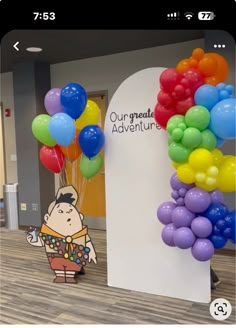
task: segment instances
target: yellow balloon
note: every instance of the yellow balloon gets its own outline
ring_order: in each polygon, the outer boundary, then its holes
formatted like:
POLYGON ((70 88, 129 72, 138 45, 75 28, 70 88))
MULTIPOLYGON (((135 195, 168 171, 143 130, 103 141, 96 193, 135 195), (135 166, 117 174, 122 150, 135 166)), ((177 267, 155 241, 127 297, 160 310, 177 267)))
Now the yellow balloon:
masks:
POLYGON ((99 107, 98 106, 94 101, 88 99, 87 104, 85 109, 79 118, 75 121, 76 129, 82 130, 85 126, 90 125, 94 125, 98 124, 99 121, 101 116, 101 112, 99 107))
POLYGON ((225 157, 224 155, 220 168, 218 178, 218 182, 217 187, 220 191, 225 192, 232 192, 236 191, 236 156, 227 155, 225 157))
POLYGON ((213 157, 213 165, 217 166, 218 167, 220 166, 223 159, 223 153, 218 149, 216 148, 212 150, 211 153, 213 157))
POLYGON ((197 181, 195 182, 196 186, 209 192, 214 190, 215 188, 216 190, 216 184, 212 185, 207 185, 206 183, 198 182, 197 181))
POLYGON ((172 162, 172 166, 176 169, 179 167, 180 163, 172 162))
POLYGON ((195 150, 190 154, 189 159, 189 163, 193 170, 194 169, 196 171, 204 171, 208 169, 213 163, 213 157, 210 151, 207 150, 202 148, 200 148, 195 150))
POLYGON ((177 169, 177 175, 180 180, 181 181, 188 184, 193 183, 195 180, 195 173, 192 169, 189 164, 181 164, 177 169))

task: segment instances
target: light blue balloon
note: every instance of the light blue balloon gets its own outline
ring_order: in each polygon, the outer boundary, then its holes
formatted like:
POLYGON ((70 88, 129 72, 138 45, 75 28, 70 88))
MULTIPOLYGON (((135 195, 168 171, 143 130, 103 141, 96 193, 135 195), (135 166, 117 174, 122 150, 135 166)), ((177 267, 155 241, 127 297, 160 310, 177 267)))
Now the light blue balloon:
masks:
POLYGON ((207 108, 209 110, 211 110, 216 103, 219 102, 219 93, 218 89, 214 86, 206 84, 201 86, 196 90, 194 97, 195 103, 196 105, 200 105, 207 108))
POLYGON ((236 128, 235 124, 236 116, 236 99, 234 98, 228 98, 230 99, 225 99, 217 103, 212 109, 210 113, 210 121, 209 128, 218 138, 225 139, 235 139, 236 135, 236 128))
POLYGON ((71 143, 75 136, 76 130, 75 126, 74 121, 70 116, 64 113, 58 113, 53 116, 52 116, 51 120, 49 124, 49 131, 51 135, 57 143, 58 144, 62 146, 66 147, 71 143))

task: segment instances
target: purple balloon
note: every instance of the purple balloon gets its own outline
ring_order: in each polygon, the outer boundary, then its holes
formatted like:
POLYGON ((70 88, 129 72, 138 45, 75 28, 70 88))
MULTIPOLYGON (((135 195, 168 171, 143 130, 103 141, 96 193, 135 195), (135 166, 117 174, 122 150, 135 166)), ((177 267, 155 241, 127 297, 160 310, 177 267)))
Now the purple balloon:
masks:
POLYGON ((182 188, 184 188, 188 190, 189 189, 193 187, 195 185, 193 184, 186 184, 181 182, 178 178, 176 173, 172 175, 170 180, 170 184, 173 190, 178 190, 182 188))
POLYGON ((184 206, 177 206, 172 212, 171 217, 173 224, 177 227, 175 228, 186 227, 190 227, 192 222, 195 217, 195 214, 190 211, 184 206))
POLYGON ((205 238, 209 236, 212 232, 212 226, 211 222, 207 218, 200 216, 193 220, 191 224, 191 228, 193 232, 197 237, 201 238, 205 238))
POLYGON ((162 233, 163 234, 161 234, 163 242, 169 246, 173 247, 175 246, 173 238, 174 234, 174 233, 176 230, 176 229, 172 223, 171 223, 167 225, 163 228, 162 233))
POLYGON ((178 200, 179 194, 177 190, 174 190, 173 192, 172 190, 171 197, 176 200, 177 198, 178 200))
POLYGON ((174 232, 174 238, 173 236, 174 243, 176 246, 182 249, 187 249, 193 246, 194 242, 195 242, 196 238, 191 229, 186 227, 181 227, 174 232))
POLYGON ((184 198, 183 197, 179 197, 176 201, 176 204, 179 206, 184 206, 185 204, 184 198))
POLYGON ((217 189, 213 190, 211 193, 210 191, 211 201, 213 203, 223 203, 223 193, 217 189))
POLYGON ((187 191, 187 192, 185 196, 185 206, 191 211, 196 213, 200 213, 205 211, 209 206, 211 203, 211 198, 208 192, 200 188, 194 187, 187 191))
POLYGON ((194 258, 200 261, 208 261, 214 254, 214 247, 212 243, 209 239, 204 239, 198 238, 194 244, 191 251, 194 258))
POLYGON ((170 202, 165 202, 160 205, 157 210, 157 217, 161 223, 166 225, 167 224, 172 223, 171 216, 173 210, 175 209, 176 205, 175 203, 168 201, 170 202))
POLYGON ((182 197, 184 197, 187 191, 187 189, 185 188, 180 188, 179 191, 179 195, 182 197))
POLYGON ((57 113, 64 113, 63 107, 61 106, 60 97, 61 93, 61 89, 59 88, 54 88, 50 90, 49 90, 45 97, 44 102, 45 107, 48 113, 52 116, 57 113))

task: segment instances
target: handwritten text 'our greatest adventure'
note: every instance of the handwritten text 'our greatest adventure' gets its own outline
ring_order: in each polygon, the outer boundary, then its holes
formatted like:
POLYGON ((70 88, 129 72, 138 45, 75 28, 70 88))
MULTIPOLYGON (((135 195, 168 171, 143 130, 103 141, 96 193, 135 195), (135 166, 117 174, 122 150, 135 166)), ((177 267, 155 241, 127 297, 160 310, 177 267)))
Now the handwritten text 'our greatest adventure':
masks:
POLYGON ((159 130, 162 128, 154 122, 153 116, 153 112, 149 108, 147 111, 139 113, 134 112, 129 114, 125 114, 113 112, 111 112, 110 116, 110 120, 113 124, 112 129, 112 133, 138 132, 143 132, 149 130, 151 130, 155 128, 159 130), (152 118, 152 122, 150 122, 151 117, 152 118))

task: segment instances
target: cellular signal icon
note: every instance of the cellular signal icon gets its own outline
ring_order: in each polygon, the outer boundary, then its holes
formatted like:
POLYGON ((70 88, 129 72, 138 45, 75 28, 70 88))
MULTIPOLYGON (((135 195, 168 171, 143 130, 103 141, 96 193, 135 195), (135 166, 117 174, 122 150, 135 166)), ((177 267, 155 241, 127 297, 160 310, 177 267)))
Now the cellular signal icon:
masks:
POLYGON ((184 16, 189 20, 195 15, 191 12, 186 12, 185 14, 184 12, 184 16))
POLYGON ((179 20, 180 18, 180 12, 175 12, 171 13, 168 13, 167 15, 167 19, 170 20, 179 20))

